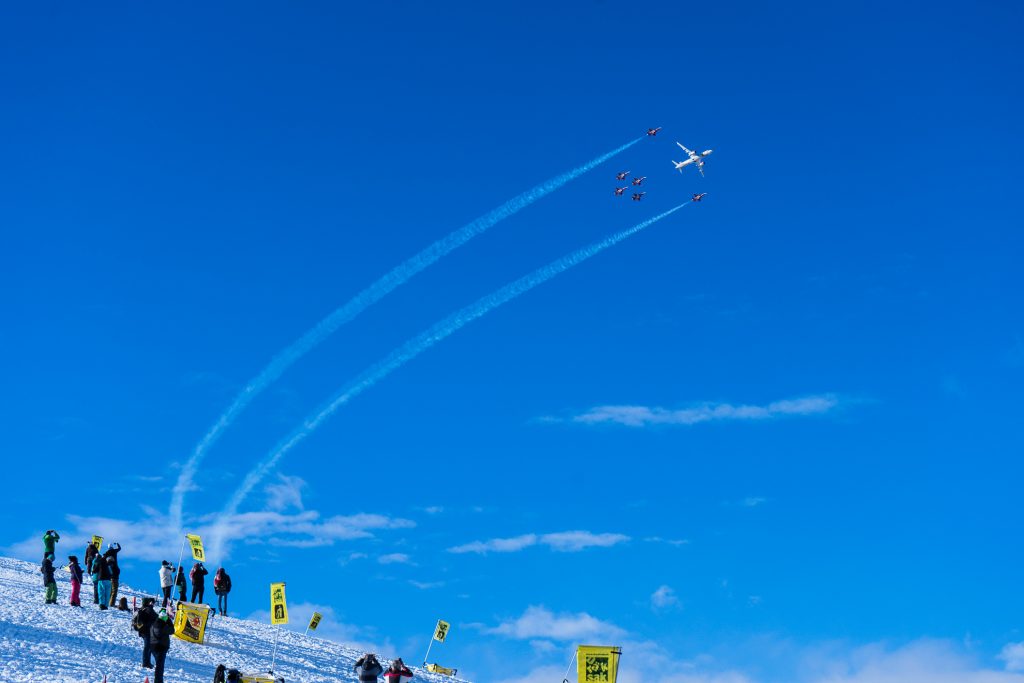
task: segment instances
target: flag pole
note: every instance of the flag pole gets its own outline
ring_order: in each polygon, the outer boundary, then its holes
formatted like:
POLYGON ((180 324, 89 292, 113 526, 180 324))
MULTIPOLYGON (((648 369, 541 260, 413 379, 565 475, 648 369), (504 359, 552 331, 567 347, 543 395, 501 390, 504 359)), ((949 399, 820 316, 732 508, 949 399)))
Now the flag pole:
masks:
POLYGON ((172 584, 171 588, 172 592, 177 588, 177 573, 180 568, 181 570, 181 563, 183 559, 183 554, 185 542, 187 536, 183 534, 181 546, 179 554, 179 560, 177 565, 174 571, 174 575, 172 578, 172 584))
MULTIPOLYGON (((434 641, 433 635, 432 635, 429 642, 428 647, 423 660, 423 666, 426 666, 429 655, 430 650, 434 641)), ((436 626, 435 629, 436 632, 436 626)))
POLYGON ((274 664, 276 660, 276 653, 278 642, 278 637, 280 630, 280 625, 278 624, 275 630, 275 637, 273 653, 272 657, 272 661, 270 669, 268 673, 273 674, 274 672, 274 664))
POLYGON ((578 648, 576 648, 568 666, 563 679, 563 683, 568 683, 568 676, 571 669, 578 656, 578 648))

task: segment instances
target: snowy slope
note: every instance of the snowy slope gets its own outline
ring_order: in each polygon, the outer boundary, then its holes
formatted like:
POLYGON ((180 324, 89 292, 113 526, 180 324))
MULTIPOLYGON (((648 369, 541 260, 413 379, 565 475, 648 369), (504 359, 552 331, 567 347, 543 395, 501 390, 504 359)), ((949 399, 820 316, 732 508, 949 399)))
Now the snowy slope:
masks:
MULTIPOLYGON (((92 603, 91 583, 82 586, 82 609, 68 606, 70 587, 67 571, 58 572, 59 605, 44 605, 42 580, 36 564, 0 557, 0 683, 31 681, 41 683, 99 683, 106 674, 108 683, 142 683, 148 673, 152 681, 152 672, 141 667, 141 638, 130 628, 131 612, 100 611, 92 603)), ((267 624, 228 617, 211 617, 204 646, 173 639, 164 672, 167 683, 210 683, 216 665, 222 663, 246 672, 267 671, 276 630, 267 624)), ((352 665, 362 653, 333 642, 281 629, 275 671, 289 683, 322 683, 357 680, 352 665)), ((415 669, 414 682, 451 683, 457 680, 415 669)), ((137 596, 141 605, 142 593, 122 584, 118 595, 137 596)), ((379 653, 386 664, 388 653, 379 653)))

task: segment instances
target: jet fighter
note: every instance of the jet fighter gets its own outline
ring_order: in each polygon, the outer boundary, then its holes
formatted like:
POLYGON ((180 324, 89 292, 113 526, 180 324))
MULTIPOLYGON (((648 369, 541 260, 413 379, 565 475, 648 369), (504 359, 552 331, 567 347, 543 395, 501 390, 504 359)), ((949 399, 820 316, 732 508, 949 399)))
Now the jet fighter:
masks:
POLYGON ((698 153, 688 149, 680 143, 675 143, 687 154, 689 158, 682 162, 672 161, 676 169, 681 172, 684 167, 691 164, 696 164, 699 172, 704 176, 703 168, 704 162, 704 158, 714 152, 711 149, 698 153))
POLYGON ((640 177, 634 177, 632 181, 632 185, 637 186, 641 185, 644 180, 645 180, 646 176, 642 176, 640 177))
POLYGON ((692 197, 691 201, 696 202, 700 202, 704 196, 708 193, 698 193, 700 194, 694 193, 692 197))
POLYGON ((662 127, 658 127, 656 128, 651 128, 647 130, 647 135, 652 137, 657 135, 658 131, 660 131, 662 127))
POLYGON ((624 193, 627 188, 628 190, 628 186, 623 186, 625 187, 619 187, 614 190, 614 194, 617 196, 622 196, 624 193))
POLYGON ((637 193, 633 193, 632 198, 633 201, 641 201, 642 197, 647 193, 645 192, 641 192, 637 193))
POLYGON ((621 172, 617 174, 616 175, 616 179, 622 181, 620 180, 625 180, 629 175, 630 171, 628 169, 627 171, 621 172))

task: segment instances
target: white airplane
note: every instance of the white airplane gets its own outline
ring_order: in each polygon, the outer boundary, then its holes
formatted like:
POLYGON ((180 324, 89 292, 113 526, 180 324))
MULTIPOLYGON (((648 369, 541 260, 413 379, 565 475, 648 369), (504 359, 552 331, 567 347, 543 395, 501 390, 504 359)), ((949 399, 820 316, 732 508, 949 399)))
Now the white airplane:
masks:
POLYGON ((672 161, 676 169, 681 173, 683 168, 690 164, 696 164, 698 169, 702 176, 704 175, 703 171, 704 157, 708 156, 714 151, 709 149, 699 153, 693 151, 688 149, 680 143, 676 143, 689 157, 686 161, 680 162, 672 161))

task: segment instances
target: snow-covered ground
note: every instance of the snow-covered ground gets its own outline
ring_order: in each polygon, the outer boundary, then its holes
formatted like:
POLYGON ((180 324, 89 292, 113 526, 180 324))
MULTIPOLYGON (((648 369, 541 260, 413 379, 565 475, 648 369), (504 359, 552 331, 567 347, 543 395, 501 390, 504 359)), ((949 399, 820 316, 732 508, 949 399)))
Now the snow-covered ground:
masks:
MULTIPOLYGON (((58 572, 59 605, 45 605, 41 575, 36 564, 0 557, 0 683, 36 682, 41 683, 100 683, 106 675, 107 683, 142 683, 148 674, 152 681, 152 671, 141 667, 142 639, 130 628, 131 612, 101 611, 92 603, 92 588, 88 580, 82 589, 82 608, 69 607, 70 586, 67 571, 58 572)), ((222 663, 246 672, 266 672, 271 659, 275 629, 269 625, 242 619, 212 616, 207 628, 205 645, 198 645, 173 638, 165 667, 166 683, 210 683, 217 664, 222 663)), ((280 629, 275 673, 289 683, 329 683, 358 680, 352 667, 361 652, 320 638, 280 629)), ((414 669, 416 682, 451 683, 459 680, 414 669)), ((140 605, 143 594, 122 584, 118 594, 139 598, 140 605)), ((388 653, 378 653, 386 665, 388 653)))

